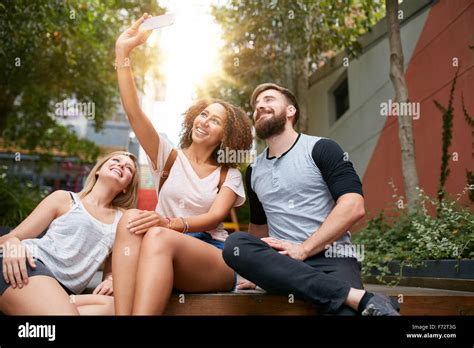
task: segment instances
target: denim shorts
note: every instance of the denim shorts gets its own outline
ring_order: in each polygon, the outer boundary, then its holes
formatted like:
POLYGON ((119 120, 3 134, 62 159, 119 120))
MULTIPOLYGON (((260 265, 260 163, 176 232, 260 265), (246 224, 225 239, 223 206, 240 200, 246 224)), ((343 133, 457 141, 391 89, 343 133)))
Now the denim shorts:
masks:
MULTIPOLYGON (((27 261, 26 266, 28 277, 41 276, 47 276, 57 280, 47 266, 39 259, 35 259, 36 268, 32 268, 27 261)), ((11 286, 4 278, 3 273, 3 259, 0 255, 0 297, 4 293, 7 288, 11 286)), ((59 281, 58 282, 69 295, 74 293, 67 288, 59 281)))
POLYGON ((223 250, 224 246, 224 242, 212 238, 212 236, 207 232, 187 232, 184 234, 194 237, 207 243, 212 245, 221 250, 223 250))
MULTIPOLYGON (((223 250, 224 246, 224 242, 212 238, 212 236, 207 232, 186 232, 185 234, 196 238, 216 247, 217 248, 221 250, 223 250)), ((228 291, 235 291, 237 283, 237 273, 234 272, 234 282, 233 287, 228 291)))

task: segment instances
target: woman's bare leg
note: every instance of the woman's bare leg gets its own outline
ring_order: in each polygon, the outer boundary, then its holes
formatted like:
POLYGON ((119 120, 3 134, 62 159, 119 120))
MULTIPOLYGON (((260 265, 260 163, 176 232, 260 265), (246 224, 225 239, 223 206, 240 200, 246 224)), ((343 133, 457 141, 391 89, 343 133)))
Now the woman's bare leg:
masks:
POLYGON ((142 234, 138 235, 131 233, 126 227, 128 221, 138 215, 139 211, 135 209, 131 209, 126 211, 119 222, 117 229, 116 237, 113 250, 112 259, 113 284, 114 288, 115 306, 115 313, 118 315, 128 315, 132 314, 133 301, 135 294, 135 284, 140 248, 143 238, 142 234))
POLYGON ((133 314, 144 315, 154 315, 163 313, 170 298, 173 286, 185 292, 198 292, 227 291, 232 287, 234 280, 234 271, 223 261, 222 251, 209 244, 192 237, 164 228, 153 228, 148 231, 142 243, 136 283, 137 285, 133 307, 133 314))
POLYGON ((115 314, 114 307, 114 296, 100 295, 87 294, 85 295, 71 295, 71 301, 76 307, 81 315, 106 315, 111 316, 115 314))
POLYGON ((80 315, 74 304, 72 304, 68 295, 55 278, 47 276, 35 276, 29 278, 28 284, 21 289, 17 288, 13 289, 12 287, 7 288, 0 298, 0 311, 8 315, 80 315))

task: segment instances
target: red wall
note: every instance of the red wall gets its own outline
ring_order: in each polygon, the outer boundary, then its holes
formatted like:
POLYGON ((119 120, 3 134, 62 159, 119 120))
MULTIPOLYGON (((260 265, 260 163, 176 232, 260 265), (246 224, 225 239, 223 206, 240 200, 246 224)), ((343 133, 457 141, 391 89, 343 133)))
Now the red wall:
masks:
MULTIPOLYGON (((446 190, 452 194, 460 193, 466 185, 466 169, 474 170, 474 161, 472 157, 474 138, 471 130, 464 119, 461 106, 461 94, 464 94, 465 105, 470 115, 474 118, 474 50, 468 47, 474 44, 474 0, 443 0, 435 3, 431 8, 426 22, 408 66, 405 76, 409 90, 410 101, 420 102, 420 119, 413 121, 417 167, 421 187, 431 196, 435 198, 438 187, 441 161, 442 113, 434 106, 433 99, 437 100, 443 105, 447 107, 451 85, 456 69, 452 64, 453 57, 459 58, 460 67, 454 99, 453 138, 450 153, 458 152, 458 162, 450 161, 449 166, 451 172, 446 184, 446 190)), ((388 183, 392 177, 399 194, 404 194, 401 166, 400 144, 398 136, 398 122, 396 117, 388 117, 364 176, 363 180, 367 212, 373 214, 393 203, 392 190, 388 183)), ((469 202, 466 194, 462 201, 469 202)))
POLYGON ((154 211, 157 203, 157 195, 155 189, 141 189, 139 190, 138 199, 138 209, 145 210, 154 211))

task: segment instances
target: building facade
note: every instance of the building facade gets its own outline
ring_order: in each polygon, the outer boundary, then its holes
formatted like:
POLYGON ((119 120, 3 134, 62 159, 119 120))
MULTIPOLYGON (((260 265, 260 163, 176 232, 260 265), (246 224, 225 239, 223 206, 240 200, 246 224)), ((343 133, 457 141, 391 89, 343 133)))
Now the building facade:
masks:
MULTIPOLYGON (((409 100, 413 107, 410 111, 413 122, 417 169, 421 188, 432 197, 436 197, 439 184, 442 148, 442 114, 435 105, 434 99, 447 108, 452 83, 458 68, 458 76, 453 101, 454 111, 452 144, 449 149, 451 157, 449 162, 450 174, 446 183, 446 190, 453 196, 463 191, 467 183, 466 170, 474 171, 474 131, 464 119, 460 96, 464 96, 465 107, 474 118, 474 0, 446 0, 434 1, 403 1, 400 7, 402 43, 405 61, 405 76, 409 92, 409 100)), ((325 66, 314 73, 310 80, 310 115, 309 133, 333 139, 339 143, 353 163, 363 182, 367 211, 373 214, 394 204, 392 183, 398 189, 397 194, 404 195, 401 156, 397 117, 387 115, 384 110, 394 110, 391 104, 395 94, 389 77, 390 57, 386 20, 382 19, 370 32, 360 39, 364 51, 355 59, 349 60, 343 53, 337 56, 334 64, 325 66)), ((464 195, 461 202, 469 204, 468 196, 464 195)))

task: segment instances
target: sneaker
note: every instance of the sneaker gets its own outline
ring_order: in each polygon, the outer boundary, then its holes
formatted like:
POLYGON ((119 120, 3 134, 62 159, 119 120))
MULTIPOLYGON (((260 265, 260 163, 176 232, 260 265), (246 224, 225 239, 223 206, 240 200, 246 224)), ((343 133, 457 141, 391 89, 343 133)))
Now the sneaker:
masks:
POLYGON ((362 312, 362 316, 401 316, 397 311, 392 304, 390 300, 387 296, 376 293, 374 293, 374 296, 368 301, 367 305, 362 312))

